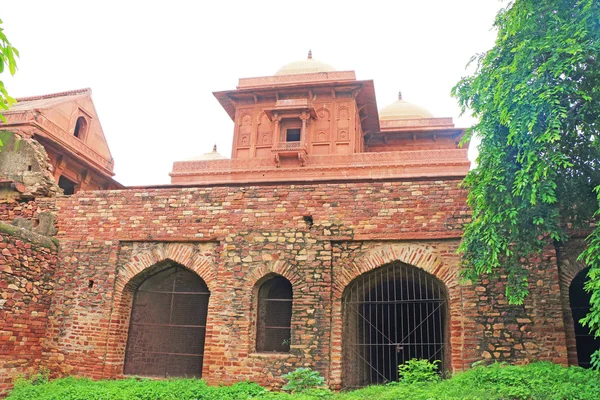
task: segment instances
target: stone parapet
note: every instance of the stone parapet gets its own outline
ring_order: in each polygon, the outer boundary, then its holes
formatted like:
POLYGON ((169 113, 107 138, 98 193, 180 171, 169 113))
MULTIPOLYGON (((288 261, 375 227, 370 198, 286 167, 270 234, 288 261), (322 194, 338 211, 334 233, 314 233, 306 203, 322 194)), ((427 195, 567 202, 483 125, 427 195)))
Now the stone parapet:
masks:
POLYGON ((286 167, 284 163, 279 168, 273 158, 231 159, 175 162, 171 174, 173 184, 188 183, 197 183, 258 182, 313 181, 360 179, 404 178, 438 177, 464 177, 468 171, 470 166, 467 156, 467 149, 445 149, 441 150, 366 153, 331 155, 306 155, 304 167, 286 167))

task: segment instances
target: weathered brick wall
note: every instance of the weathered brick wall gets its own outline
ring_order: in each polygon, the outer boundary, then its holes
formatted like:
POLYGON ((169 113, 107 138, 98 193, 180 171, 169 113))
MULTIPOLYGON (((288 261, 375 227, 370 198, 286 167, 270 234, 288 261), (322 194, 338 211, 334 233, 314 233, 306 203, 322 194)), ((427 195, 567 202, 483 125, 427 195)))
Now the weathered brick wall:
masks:
POLYGON ((26 200, 10 202, 0 202, 0 222, 3 222, 7 224, 11 224, 15 218, 19 217, 22 218, 36 221, 38 214, 45 211, 55 211, 55 198, 38 198, 34 200, 26 200))
POLYGON ((480 339, 467 357, 472 360, 481 359, 488 361, 504 361, 514 363, 524 363, 536 360, 542 360, 565 364, 567 360, 566 338, 562 319, 563 315, 563 307, 559 282, 559 275, 555 250, 553 246, 549 246, 540 257, 534 258, 528 269, 529 275, 529 295, 522 305, 510 305, 505 292, 508 277, 501 272, 483 277, 474 286, 474 291, 468 290, 464 298, 476 305, 465 315, 474 318, 475 324, 474 335, 480 339))
POLYGON ((14 377, 37 371, 42 357, 42 342, 46 332, 48 312, 54 287, 53 276, 57 260, 57 246, 48 238, 22 231, 0 223, 0 397, 12 386, 14 377))
POLYGON ((4 203, 0 203, 0 221, 10 224, 15 218, 19 217, 27 219, 32 219, 37 212, 38 214, 38 208, 37 204, 33 199, 28 201, 16 202, 4 203))
POLYGON ((558 264, 560 280, 560 287, 562 300, 563 314, 567 344, 569 365, 578 365, 577 347, 574 323, 570 301, 570 287, 573 280, 577 275, 587 267, 583 262, 577 259, 586 247, 585 240, 581 237, 576 237, 558 247, 558 264))
MULTIPOLYGON (((492 283, 484 294, 478 286, 459 284, 457 247, 463 223, 469 218, 464 191, 458 189, 459 180, 440 181, 390 181, 319 184, 145 189, 87 192, 56 200, 61 257, 49 326, 45 363, 56 373, 83 374, 95 377, 119 376, 123 370, 123 361, 133 290, 155 265, 170 259, 199 273, 211 291, 207 328, 203 377, 212 383, 250 379, 266 385, 277 385, 280 375, 299 366, 308 366, 321 371, 335 388, 342 383, 341 302, 344 287, 360 274, 396 260, 422 268, 439 278, 448 287, 450 316, 449 335, 451 369, 460 370, 489 355, 500 359, 511 354, 518 362, 532 357, 566 362, 565 339, 553 330, 563 331, 557 273, 549 267, 531 282, 544 281, 539 290, 533 289, 531 303, 517 314, 503 302, 503 284, 492 283), (256 283, 269 272, 285 276, 294 286, 291 349, 289 354, 257 354, 254 350, 256 283), (514 323, 521 334, 512 333, 514 323)), ((551 264, 553 255, 542 262, 551 264)))

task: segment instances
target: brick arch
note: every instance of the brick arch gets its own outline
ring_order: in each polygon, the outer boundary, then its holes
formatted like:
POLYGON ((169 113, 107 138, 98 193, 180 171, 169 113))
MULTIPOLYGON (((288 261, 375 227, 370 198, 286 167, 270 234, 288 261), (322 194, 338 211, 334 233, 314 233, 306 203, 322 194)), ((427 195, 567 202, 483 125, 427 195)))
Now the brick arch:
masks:
POLYGON ((247 287, 252 288, 262 279, 269 274, 277 274, 282 276, 291 282, 293 288, 301 287, 304 285, 304 281, 298 273, 295 268, 291 267, 288 263, 282 260, 277 260, 271 263, 265 263, 252 270, 245 281, 247 287))
POLYGON ((158 244, 151 249, 135 255, 119 270, 115 284, 115 289, 116 293, 122 292, 127 284, 135 277, 149 268, 155 265, 168 260, 175 262, 197 273, 205 282, 210 290, 213 291, 216 278, 216 273, 213 267, 213 262, 211 258, 199 252, 193 245, 173 243, 174 244, 158 244))
POLYGON ((341 388, 342 380, 342 334, 342 327, 343 323, 342 314, 342 296, 345 289, 353 280, 366 273, 392 262, 397 261, 422 269, 439 279, 445 286, 448 299, 449 324, 448 322, 449 366, 451 371, 464 370, 467 366, 462 357, 464 346, 463 334, 465 328, 462 323, 453 323, 453 321, 461 321, 463 313, 461 307, 461 290, 459 285, 457 261, 450 265, 442 260, 435 248, 431 246, 417 243, 391 243, 368 249, 351 262, 334 269, 332 295, 332 314, 331 355, 329 381, 331 387, 341 388))
MULTIPOLYGON (((123 372, 125 353, 129 327, 129 322, 134 294, 137 287, 147 275, 159 270, 166 262, 171 261, 182 265, 199 275, 204 281, 211 292, 216 288, 216 270, 212 259, 190 244, 170 243, 166 244, 157 244, 145 251, 136 254, 118 270, 115 282, 115 288, 109 323, 109 330, 102 376, 108 377, 121 376, 123 372)), ((207 327, 209 324, 215 302, 209 301, 207 327)))
POLYGON ((577 347, 575 333, 575 326, 571 309, 570 298, 570 287, 574 278, 588 266, 586 264, 578 260, 573 260, 567 259, 560 263, 559 274, 559 279, 563 311, 563 322, 565 327, 565 331, 567 352, 567 357, 569 365, 578 365, 577 347))
POLYGON ((586 264, 578 260, 574 262, 563 263, 561 266, 559 274, 560 274, 560 281, 561 285, 564 285, 568 290, 574 278, 582 271, 587 268, 586 264))
POLYGON ((336 294, 340 295, 351 281, 365 273, 373 270, 391 262, 398 261, 417 267, 431 274, 442 281, 448 290, 458 285, 457 270, 448 268, 434 250, 429 246, 417 244, 390 244, 371 249, 350 264, 349 268, 343 268, 334 278, 334 289, 336 294))

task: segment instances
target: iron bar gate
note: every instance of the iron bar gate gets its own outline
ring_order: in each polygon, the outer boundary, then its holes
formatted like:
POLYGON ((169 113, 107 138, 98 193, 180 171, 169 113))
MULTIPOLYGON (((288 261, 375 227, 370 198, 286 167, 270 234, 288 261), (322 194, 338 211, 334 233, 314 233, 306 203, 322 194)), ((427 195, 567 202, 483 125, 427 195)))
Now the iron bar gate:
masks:
POLYGON ((446 334, 447 302, 444 284, 433 276, 422 270, 396 261, 360 276, 349 285, 343 295, 344 319, 344 387, 358 387, 374 384, 379 384, 398 380, 398 365, 414 358, 440 361, 440 370, 444 372, 446 357, 446 334))
POLYGON ((162 271, 146 279, 136 291, 133 302, 128 340, 125 358, 124 373, 129 375, 156 376, 166 377, 175 376, 201 377, 203 360, 208 304, 210 293, 204 281, 194 273, 180 266, 175 266, 162 271))

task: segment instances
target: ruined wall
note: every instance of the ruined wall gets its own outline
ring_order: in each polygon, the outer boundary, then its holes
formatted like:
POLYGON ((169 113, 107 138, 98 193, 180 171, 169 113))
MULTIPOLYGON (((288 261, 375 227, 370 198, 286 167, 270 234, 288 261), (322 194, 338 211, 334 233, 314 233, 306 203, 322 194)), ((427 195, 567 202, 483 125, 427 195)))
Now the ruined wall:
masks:
POLYGON ((3 144, 0 150, 0 203, 12 200, 28 199, 45 196, 50 197, 62 192, 53 179, 53 168, 49 160, 47 152, 39 142, 29 137, 23 137, 16 133, 5 131, 0 131, 0 140, 3 144), (10 187, 5 187, 8 182, 14 182, 10 187))
POLYGON ((28 232, 0 223, 0 397, 12 386, 13 379, 17 376, 37 372, 42 358, 42 342, 46 332, 48 313, 54 288, 53 274, 55 270, 57 259, 57 246, 49 238, 28 232))
POLYGON ((475 361, 490 357, 522 361, 534 358, 566 363, 566 352, 557 275, 554 255, 549 254, 541 261, 550 267, 534 271, 533 285, 532 300, 518 311, 504 302, 502 281, 487 286, 459 284, 457 251, 462 225, 469 218, 465 197, 458 180, 440 181, 388 181, 321 184, 145 189, 85 192, 57 200, 61 260, 49 323, 45 363, 57 374, 85 374, 96 378, 121 376, 131 305, 131 287, 127 285, 168 259, 199 273, 211 292, 208 315, 203 376, 210 384, 250 379, 269 386, 278 384, 280 375, 302 365, 318 369, 335 388, 342 384, 341 301, 344 286, 361 274, 396 259, 424 269, 443 281, 450 293, 449 348, 452 370, 463 370, 475 361), (254 341, 255 321, 255 283, 270 272, 282 275, 292 282, 294 294, 290 353, 256 353, 254 341))
POLYGON ((8 202, 0 203, 0 221, 10 224, 15 218, 33 219, 39 211, 37 204, 35 200, 22 200, 24 201, 8 202))

